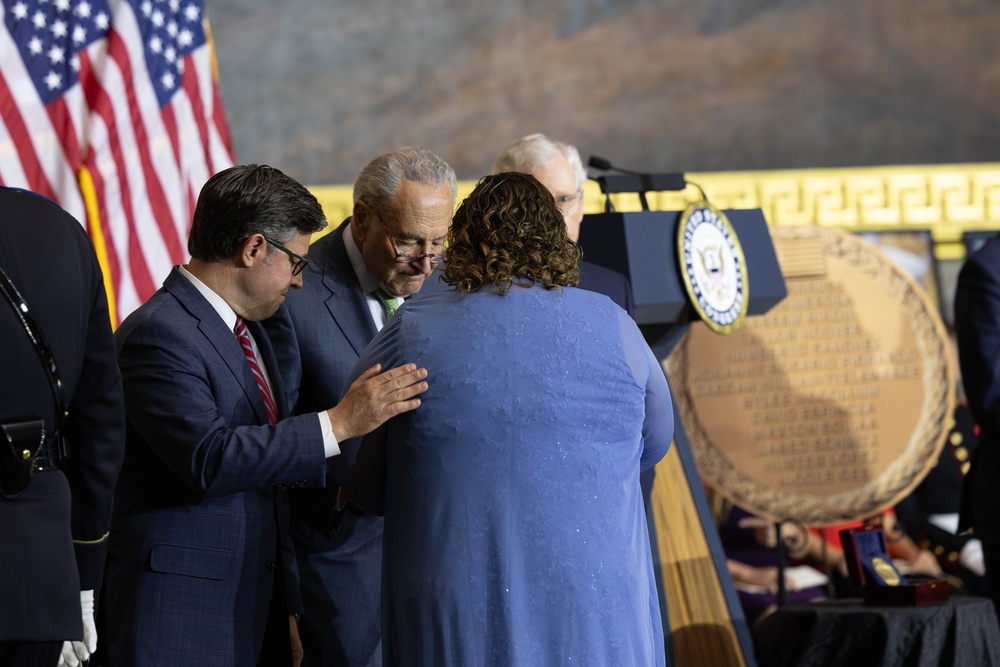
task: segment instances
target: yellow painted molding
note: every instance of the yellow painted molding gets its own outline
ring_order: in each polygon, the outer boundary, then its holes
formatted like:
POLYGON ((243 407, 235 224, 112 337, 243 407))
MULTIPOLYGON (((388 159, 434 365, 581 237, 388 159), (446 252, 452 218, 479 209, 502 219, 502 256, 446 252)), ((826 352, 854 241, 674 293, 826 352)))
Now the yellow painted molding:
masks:
MULTIPOLYGON (((967 230, 1000 230, 1000 163, 972 163, 968 164, 891 166, 846 168, 686 173, 687 180, 700 186, 714 205, 720 208, 761 208, 770 225, 814 225, 860 230, 904 230, 929 229, 935 242, 937 256, 942 259, 958 259, 964 256, 962 233, 967 230)), ((350 215, 352 206, 351 186, 310 186, 324 208, 333 228, 350 215)), ((690 186, 685 192, 649 193, 648 198, 651 207, 659 210, 682 210, 699 195, 696 188, 690 186)), ((585 186, 584 201, 586 213, 597 213, 603 210, 604 198, 595 182, 590 181, 585 186)), ((638 196, 630 194, 612 196, 616 211, 640 211, 638 196)), ((475 186, 475 181, 461 181, 459 185, 459 201, 475 186)))

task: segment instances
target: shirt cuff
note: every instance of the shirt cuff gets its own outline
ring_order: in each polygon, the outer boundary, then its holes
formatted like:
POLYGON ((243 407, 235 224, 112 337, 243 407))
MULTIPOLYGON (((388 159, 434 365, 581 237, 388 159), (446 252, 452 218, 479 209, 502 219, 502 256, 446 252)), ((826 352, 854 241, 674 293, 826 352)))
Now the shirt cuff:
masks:
POLYGON ((340 454, 341 452, 338 442, 332 430, 332 426, 329 415, 325 410, 317 413, 319 418, 323 440, 325 455, 326 459, 340 454))

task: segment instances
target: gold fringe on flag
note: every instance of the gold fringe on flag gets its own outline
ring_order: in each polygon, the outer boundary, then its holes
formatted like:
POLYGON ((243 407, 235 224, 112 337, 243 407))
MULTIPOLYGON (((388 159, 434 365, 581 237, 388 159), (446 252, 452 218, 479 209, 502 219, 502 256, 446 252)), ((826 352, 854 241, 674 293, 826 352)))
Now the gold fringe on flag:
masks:
POLYGON ((78 174, 78 181, 85 205, 87 214, 87 230, 93 244, 103 274, 105 290, 106 290, 111 324, 113 330, 117 327, 118 323, 116 298, 113 286, 106 242, 101 224, 97 201, 96 192, 92 177, 86 166, 81 165, 78 174))

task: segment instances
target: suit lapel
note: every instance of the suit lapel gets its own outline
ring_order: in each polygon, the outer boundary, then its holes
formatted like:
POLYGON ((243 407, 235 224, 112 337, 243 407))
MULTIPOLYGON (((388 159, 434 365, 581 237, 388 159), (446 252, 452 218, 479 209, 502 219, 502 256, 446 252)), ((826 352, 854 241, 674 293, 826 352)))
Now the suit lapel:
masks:
MULTIPOLYGON (((228 328, 215 310, 188 279, 175 267, 164 282, 164 286, 199 322, 198 328, 240 384, 260 424, 269 424, 267 410, 261 393, 242 349, 233 331, 228 328)), ((261 339, 266 337, 257 323, 251 323, 258 326, 250 330, 259 347, 262 347, 261 339)), ((274 362, 267 364, 270 373, 274 362)))
POLYGON ((335 231, 326 252, 325 264, 326 268, 321 281, 330 294, 325 301, 328 311, 354 350, 359 356, 377 332, 369 307, 351 263, 344 244, 343 235, 349 232, 350 218, 335 231))

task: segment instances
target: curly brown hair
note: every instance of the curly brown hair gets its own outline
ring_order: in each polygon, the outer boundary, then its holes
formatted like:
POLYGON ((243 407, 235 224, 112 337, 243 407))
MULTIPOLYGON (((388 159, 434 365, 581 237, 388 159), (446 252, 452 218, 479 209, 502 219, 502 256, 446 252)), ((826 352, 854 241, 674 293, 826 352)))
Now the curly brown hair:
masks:
POLYGON ((514 282, 527 288, 537 283, 548 289, 577 285, 579 278, 578 264, 583 251, 567 237, 564 218, 550 192, 532 176, 520 173, 506 172, 483 177, 472 192, 460 205, 454 217, 446 244, 448 263, 444 271, 444 280, 467 295, 492 282, 498 294, 506 294, 514 282))

